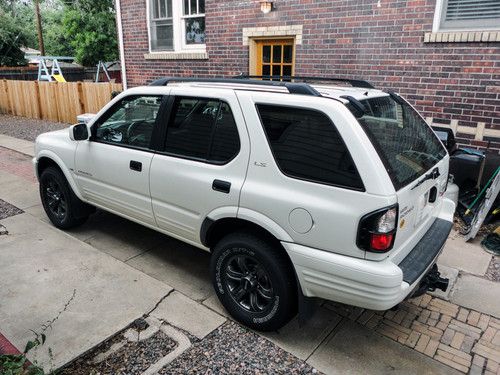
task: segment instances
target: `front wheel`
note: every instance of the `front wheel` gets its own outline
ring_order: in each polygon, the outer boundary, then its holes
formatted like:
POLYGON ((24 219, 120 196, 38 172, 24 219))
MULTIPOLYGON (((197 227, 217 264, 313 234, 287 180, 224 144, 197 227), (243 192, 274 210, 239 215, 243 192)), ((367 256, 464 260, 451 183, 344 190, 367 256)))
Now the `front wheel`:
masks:
POLYGON ((237 232, 224 237, 214 248, 211 260, 211 275, 213 284, 219 299, 228 312, 238 321, 251 328, 262 331, 270 331, 279 329, 287 323, 295 314, 297 307, 296 296, 297 292, 295 278, 290 262, 283 251, 270 241, 265 240, 251 233, 243 232, 237 232))
POLYGON ((45 212, 53 224, 60 229, 68 229, 79 225, 85 222, 89 215, 89 206, 77 198, 63 174, 60 170, 54 167, 47 167, 41 174, 39 187, 40 191, 40 195, 45 212))

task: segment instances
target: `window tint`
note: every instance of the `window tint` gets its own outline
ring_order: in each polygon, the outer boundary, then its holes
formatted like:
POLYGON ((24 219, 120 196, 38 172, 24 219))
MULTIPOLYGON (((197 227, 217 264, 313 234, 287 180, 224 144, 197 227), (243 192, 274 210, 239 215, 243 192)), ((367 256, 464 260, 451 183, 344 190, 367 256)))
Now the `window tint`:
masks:
POLYGON ((145 148, 149 147, 156 119, 162 100, 162 96, 131 96, 123 99, 115 106, 105 118, 97 124, 94 133, 94 140, 108 143, 145 148))
POLYGON ((167 126, 166 151, 181 156, 205 160, 217 163, 227 162, 237 154, 240 146, 236 124, 228 104, 213 99, 191 98, 176 98, 174 103, 171 120, 167 126))
POLYGON ((330 119, 321 112, 305 109, 259 104, 257 107, 274 156, 278 165, 283 172, 292 177, 358 189, 363 189, 363 185, 353 161, 344 143, 330 119))
MULTIPOLYGON (((374 145, 386 168, 396 190, 402 188, 422 175, 446 155, 446 151, 432 130, 412 107, 402 100, 395 101, 391 96, 380 97, 362 100, 366 110, 362 117, 358 118, 360 124, 374 145)), ((353 111, 352 107, 348 105, 349 110, 353 111)))

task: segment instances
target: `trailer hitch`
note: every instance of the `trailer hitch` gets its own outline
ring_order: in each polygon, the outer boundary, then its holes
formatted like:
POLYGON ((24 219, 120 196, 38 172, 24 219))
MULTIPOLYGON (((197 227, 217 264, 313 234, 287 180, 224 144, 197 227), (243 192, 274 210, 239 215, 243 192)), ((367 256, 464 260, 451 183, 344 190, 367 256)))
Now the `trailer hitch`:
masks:
POLYGON ((412 298, 422 295, 428 291, 434 291, 437 289, 441 289, 444 293, 447 289, 449 284, 449 279, 440 277, 440 273, 436 264, 434 264, 426 275, 425 275, 416 291, 412 294, 412 298))

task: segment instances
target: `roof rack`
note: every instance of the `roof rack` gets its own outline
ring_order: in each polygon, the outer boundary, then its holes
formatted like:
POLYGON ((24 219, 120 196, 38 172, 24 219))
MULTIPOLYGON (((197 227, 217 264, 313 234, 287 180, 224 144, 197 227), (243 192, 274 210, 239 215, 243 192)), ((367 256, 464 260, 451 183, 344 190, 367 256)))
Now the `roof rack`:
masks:
POLYGON ((321 81, 332 82, 345 82, 349 83, 352 87, 373 89, 375 88, 372 84, 367 81, 358 79, 354 79, 335 77, 328 77, 306 76, 288 76, 256 75, 240 75, 233 77, 240 79, 267 79, 286 80, 288 81, 293 80, 297 80, 307 82, 321 81))
POLYGON ((290 94, 295 94, 315 96, 321 96, 321 94, 315 89, 306 83, 285 82, 279 81, 265 81, 252 79, 238 78, 203 78, 181 77, 168 77, 155 80, 149 86, 165 86, 171 83, 176 82, 181 83, 185 82, 214 83, 230 83, 237 84, 254 85, 274 87, 283 87, 287 89, 290 94))

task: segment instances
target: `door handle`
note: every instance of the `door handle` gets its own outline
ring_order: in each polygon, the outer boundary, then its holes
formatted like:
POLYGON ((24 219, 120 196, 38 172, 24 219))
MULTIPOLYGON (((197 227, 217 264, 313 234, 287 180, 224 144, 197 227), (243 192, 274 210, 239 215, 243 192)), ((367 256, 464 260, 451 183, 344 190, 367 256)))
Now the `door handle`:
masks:
POLYGON ((136 171, 141 172, 142 170, 142 163, 137 161, 131 160, 129 165, 130 169, 136 171))
POLYGON ((213 181, 212 188, 213 190, 221 192, 228 194, 230 191, 231 184, 230 182, 216 179, 213 181))

